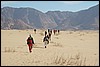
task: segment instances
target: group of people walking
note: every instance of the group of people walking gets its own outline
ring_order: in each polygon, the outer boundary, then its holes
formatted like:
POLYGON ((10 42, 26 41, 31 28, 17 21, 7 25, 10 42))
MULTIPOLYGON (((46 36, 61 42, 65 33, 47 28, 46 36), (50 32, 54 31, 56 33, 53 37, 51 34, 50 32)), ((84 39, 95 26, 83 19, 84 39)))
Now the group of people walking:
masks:
POLYGON ((57 29, 53 30, 54 34, 54 35, 57 34, 57 31, 59 35, 60 30, 55 30, 57 29))
POLYGON ((48 45, 50 40, 51 41, 52 30, 49 30, 48 28, 48 35, 46 30, 45 32, 45 35, 43 39, 43 41, 46 49, 47 43, 48 45))
MULTIPOLYGON (((48 45, 51 40, 52 30, 51 29, 47 29, 49 30, 44 32, 46 33, 43 34, 45 34, 43 40, 45 48, 47 48, 47 43, 48 45)), ((29 49, 30 54, 32 51, 33 45, 35 45, 35 43, 32 36, 30 35, 32 34, 30 34, 27 40, 27 42, 29 49)), ((58 31, 58 35, 60 31, 59 30, 53 30, 54 34, 54 36, 57 32, 58 31)), ((35 35, 36 33, 36 29, 34 29, 35 35)))

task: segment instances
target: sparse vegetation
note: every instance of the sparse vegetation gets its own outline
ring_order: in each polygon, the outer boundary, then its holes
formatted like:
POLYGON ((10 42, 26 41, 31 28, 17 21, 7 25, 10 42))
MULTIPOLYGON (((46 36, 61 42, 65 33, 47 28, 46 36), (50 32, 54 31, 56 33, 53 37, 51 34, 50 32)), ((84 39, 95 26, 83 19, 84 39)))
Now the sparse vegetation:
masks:
MULTIPOLYGON (((92 65, 87 65, 86 62, 86 57, 82 59, 83 58, 79 55, 81 54, 77 54, 73 57, 71 56, 67 58, 65 58, 62 56, 58 56, 54 57, 53 64, 65 66, 90 66, 92 65)), ((94 63, 94 65, 95 65, 95 64, 94 63)))
POLYGON ((16 52, 15 48, 5 47, 4 53, 5 52, 16 52))
POLYGON ((53 34, 51 40, 47 46, 47 48, 43 48, 45 47, 43 41, 42 42, 45 33, 43 32, 46 30, 42 31, 37 29, 37 33, 35 35, 33 30, 16 30, 12 31, 8 30, 2 30, 1 45, 2 49, 1 50, 1 59, 2 57, 1 64, 4 65, 9 65, 7 66, 14 65, 18 66, 20 65, 25 66, 29 65, 30 66, 36 66, 34 65, 40 66, 44 65, 48 66, 52 65, 59 66, 99 66, 99 61, 98 44, 99 40, 98 36, 99 36, 98 32, 93 31, 89 31, 89 32, 87 35, 85 31, 79 31, 73 32, 70 34, 69 35, 70 31, 63 31, 62 30, 61 35, 57 36, 53 34), (27 40, 26 38, 31 32, 34 38, 35 44, 34 46, 33 44, 33 48, 31 53, 29 52, 29 48, 27 44, 27 40), (75 54, 77 53, 75 52, 81 52, 79 53, 75 54), (94 52, 97 51, 98 51, 98 52, 94 52), (14 63, 9 63, 12 62, 14 63), (6 63, 5 61, 6 59, 6 63), (92 48, 94 49, 91 49, 92 48))

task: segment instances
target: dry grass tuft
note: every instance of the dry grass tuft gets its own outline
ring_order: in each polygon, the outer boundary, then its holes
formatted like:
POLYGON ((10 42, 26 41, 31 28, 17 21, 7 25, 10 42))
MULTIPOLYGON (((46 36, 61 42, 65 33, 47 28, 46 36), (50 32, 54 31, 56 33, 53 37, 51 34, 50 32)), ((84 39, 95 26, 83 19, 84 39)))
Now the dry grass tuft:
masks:
POLYGON ((4 53, 5 52, 16 52, 15 48, 5 47, 4 53))
POLYGON ((81 54, 77 54, 73 57, 71 56, 67 58, 67 59, 62 56, 56 56, 54 59, 53 64, 66 66, 87 66, 86 61, 86 57, 82 59, 80 55, 81 54))

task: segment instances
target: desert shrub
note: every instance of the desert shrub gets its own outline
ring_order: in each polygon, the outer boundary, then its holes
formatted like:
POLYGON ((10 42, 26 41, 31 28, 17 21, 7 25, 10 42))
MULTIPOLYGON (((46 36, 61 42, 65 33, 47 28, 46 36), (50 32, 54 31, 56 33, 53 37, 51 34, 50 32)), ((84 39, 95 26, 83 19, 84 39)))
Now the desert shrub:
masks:
POLYGON ((4 52, 16 52, 15 48, 7 47, 5 47, 4 52))
POLYGON ((77 54, 73 57, 71 56, 67 58, 65 58, 62 56, 58 56, 54 57, 53 62, 53 64, 66 66, 87 66, 86 61, 86 56, 85 58, 81 58, 80 54, 77 54))

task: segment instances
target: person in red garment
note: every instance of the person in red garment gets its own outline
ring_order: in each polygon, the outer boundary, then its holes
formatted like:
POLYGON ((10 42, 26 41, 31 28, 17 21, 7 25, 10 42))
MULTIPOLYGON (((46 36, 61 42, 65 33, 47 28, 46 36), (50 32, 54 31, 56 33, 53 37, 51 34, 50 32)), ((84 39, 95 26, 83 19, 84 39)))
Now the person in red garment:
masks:
POLYGON ((31 35, 30 34, 27 40, 27 43, 29 48, 30 54, 32 52, 32 48, 34 43, 34 41, 31 35))

